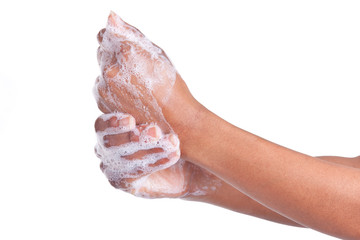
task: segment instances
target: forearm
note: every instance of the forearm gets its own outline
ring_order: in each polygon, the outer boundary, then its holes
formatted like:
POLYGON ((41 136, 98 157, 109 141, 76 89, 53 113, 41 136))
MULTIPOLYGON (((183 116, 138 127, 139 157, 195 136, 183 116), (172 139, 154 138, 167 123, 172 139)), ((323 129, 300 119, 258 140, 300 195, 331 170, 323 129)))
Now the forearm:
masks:
POLYGON ((275 222, 279 223, 293 226, 302 227, 301 225, 275 212, 255 201, 227 183, 221 180, 218 180, 219 184, 216 188, 216 190, 212 191, 205 195, 201 195, 197 196, 192 195, 184 197, 183 199, 188 200, 202 202, 211 204, 234 211, 240 213, 256 217, 275 222))
MULTIPOLYGON (((257 202, 229 184, 219 179, 214 175, 213 176, 219 183, 215 191, 209 193, 209 194, 197 196, 193 196, 191 195, 184 198, 185 200, 189 200, 203 202, 212 204, 221 207, 244 214, 283 224, 300 227, 304 227, 303 226, 279 214, 257 202)), ((331 162, 343 165, 354 167, 358 167, 358 158, 348 158, 332 156, 322 156, 318 158, 331 162)), ((192 180, 196 181, 191 184, 200 185, 203 180, 197 178, 203 178, 200 173, 198 177, 192 180)))
POLYGON ((346 238, 356 237, 359 233, 360 211, 359 201, 360 197, 360 170, 334 164, 290 150, 267 141, 231 125, 205 110, 196 120, 199 124, 191 132, 187 132, 187 139, 180 135, 183 153, 188 159, 212 172, 252 198, 271 209, 301 224, 335 236, 346 238))

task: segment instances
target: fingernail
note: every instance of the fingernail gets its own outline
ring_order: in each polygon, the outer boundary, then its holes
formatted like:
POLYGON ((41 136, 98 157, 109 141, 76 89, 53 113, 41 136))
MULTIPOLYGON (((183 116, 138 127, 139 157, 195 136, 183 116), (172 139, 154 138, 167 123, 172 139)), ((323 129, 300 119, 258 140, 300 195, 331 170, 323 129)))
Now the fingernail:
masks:
POLYGON ((130 122, 130 121, 129 117, 126 117, 119 120, 119 126, 128 126, 130 122))
POLYGON ((159 138, 161 133, 160 134, 160 129, 157 127, 156 126, 149 128, 147 131, 147 135, 154 138, 159 138))
POLYGON ((179 141, 176 135, 175 134, 171 134, 169 138, 170 141, 173 145, 174 146, 176 147, 178 145, 179 141))
POLYGON ((109 121, 109 125, 112 127, 118 127, 118 120, 116 116, 114 116, 110 118, 109 121))
POLYGON ((132 116, 128 116, 128 117, 123 118, 119 120, 119 126, 133 128, 135 127, 135 120, 132 116))

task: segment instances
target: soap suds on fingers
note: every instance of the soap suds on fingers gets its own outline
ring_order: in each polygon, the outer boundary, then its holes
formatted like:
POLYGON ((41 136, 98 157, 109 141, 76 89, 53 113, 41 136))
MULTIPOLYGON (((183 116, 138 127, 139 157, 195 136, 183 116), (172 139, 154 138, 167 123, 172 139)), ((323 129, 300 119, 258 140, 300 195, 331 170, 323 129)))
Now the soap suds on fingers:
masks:
POLYGON ((167 122, 162 112, 161 106, 165 104, 170 95, 176 79, 177 72, 173 65, 163 51, 144 36, 142 33, 132 26, 126 23, 115 13, 111 12, 105 29, 99 32, 98 39, 100 43, 98 50, 98 61, 100 66, 101 74, 97 79, 94 91, 97 101, 106 100, 108 107, 107 111, 112 112, 116 111, 123 112, 127 112, 135 116, 138 121, 145 122, 155 122, 167 132, 173 132, 172 128, 167 122))
MULTIPOLYGON (((130 121, 127 126, 109 127, 102 131, 97 131, 98 143, 96 146, 96 151, 97 155, 101 156, 101 160, 104 167, 104 173, 110 181, 117 181, 123 178, 136 178, 169 167, 177 162, 180 156, 179 147, 179 142, 175 134, 162 135, 161 131, 155 124, 150 124, 143 127, 136 127, 134 122, 130 121), (106 136, 118 135, 122 134, 126 137, 131 134, 132 138, 137 140, 132 142, 129 136, 129 142, 116 146, 107 146, 106 136), (143 150, 155 149, 157 148, 162 149, 161 152, 149 154, 144 156, 140 159, 130 160, 126 157, 143 150), (169 161, 163 164, 158 165, 154 164, 161 159, 168 159, 169 161), (150 129, 155 130, 155 137, 150 135, 148 132, 150 129), (170 155, 174 152, 173 156, 170 155), (172 138, 172 141, 168 138, 172 138), (173 138, 176 138, 175 142, 173 138)), ((125 117, 128 118, 129 114, 115 113, 110 114, 105 114, 100 117, 105 122, 115 117, 119 121, 125 117)))

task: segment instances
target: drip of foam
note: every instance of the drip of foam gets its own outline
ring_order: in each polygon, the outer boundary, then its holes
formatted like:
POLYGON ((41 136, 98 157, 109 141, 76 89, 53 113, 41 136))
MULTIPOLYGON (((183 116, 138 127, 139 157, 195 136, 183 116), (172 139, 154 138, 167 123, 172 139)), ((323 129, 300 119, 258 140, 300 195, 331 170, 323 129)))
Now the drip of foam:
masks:
POLYGON ((167 169, 163 170, 162 174, 151 174, 140 178, 131 184, 131 193, 136 196, 148 198, 173 197, 188 198, 204 196, 215 192, 222 184, 220 179, 204 170, 182 159, 181 158, 178 162, 167 169))

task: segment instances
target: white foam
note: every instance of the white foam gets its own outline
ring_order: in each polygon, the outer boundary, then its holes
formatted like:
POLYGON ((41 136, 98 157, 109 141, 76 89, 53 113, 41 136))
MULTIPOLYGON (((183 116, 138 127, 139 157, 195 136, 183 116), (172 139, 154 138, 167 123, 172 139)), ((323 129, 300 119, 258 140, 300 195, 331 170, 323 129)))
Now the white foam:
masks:
MULTIPOLYGON (((179 158, 170 158, 169 155, 174 152, 178 152, 178 156, 180 155, 179 150, 179 142, 175 145, 171 143, 167 136, 162 136, 158 139, 151 137, 147 134, 148 130, 155 127, 158 135, 160 135, 158 127, 153 124, 148 124, 141 132, 136 128, 131 129, 131 127, 115 127, 117 128, 110 127, 102 131, 97 131, 98 143, 96 147, 96 152, 101 156, 101 160, 105 168, 104 172, 110 181, 117 181, 123 178, 134 178, 169 167, 176 162, 179 158), (106 143, 104 140, 104 136, 109 135, 113 135, 115 134, 132 134, 139 137, 139 141, 134 141, 123 144, 119 146, 114 146, 106 147, 106 143), (129 156, 141 150, 155 149, 153 148, 159 148, 163 149, 163 152, 149 154, 140 159, 132 160, 127 159, 126 156, 129 156), (159 160, 165 158, 169 158, 170 162, 156 167, 150 166, 159 160)), ((120 113, 115 113, 111 114, 107 114, 101 118, 104 120, 108 120, 113 117, 121 119, 129 115, 125 115, 120 113)))

